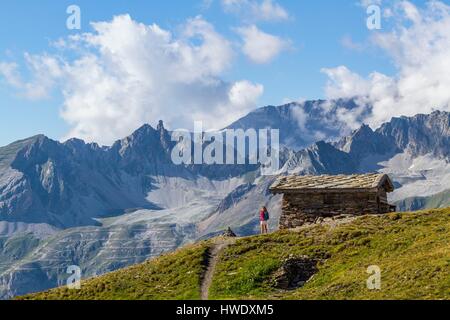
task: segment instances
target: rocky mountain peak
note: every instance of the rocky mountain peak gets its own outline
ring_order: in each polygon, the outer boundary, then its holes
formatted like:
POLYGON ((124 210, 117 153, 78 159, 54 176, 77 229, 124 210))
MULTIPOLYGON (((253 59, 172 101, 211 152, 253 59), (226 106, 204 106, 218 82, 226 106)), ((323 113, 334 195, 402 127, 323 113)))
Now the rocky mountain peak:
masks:
POLYGON ((59 147, 62 145, 58 142, 50 139, 44 135, 39 135, 26 140, 26 141, 22 149, 18 151, 11 167, 26 167, 30 165, 37 164, 41 164, 47 162, 49 158, 58 158, 60 154, 59 147))
POLYGON ((157 127, 157 131, 159 132, 160 140, 162 146, 167 153, 170 153, 173 145, 173 142, 171 141, 171 137, 168 131, 166 130, 164 126, 164 122, 161 120, 160 120, 157 127))
POLYGON ((161 132, 165 131, 164 124, 163 120, 159 120, 157 127, 157 131, 161 132))
POLYGON ((443 111, 436 111, 428 115, 420 114, 413 117, 406 117, 394 118, 389 122, 382 125, 376 132, 386 137, 391 137, 399 149, 404 150, 415 156, 423 155, 431 153, 440 157, 449 157, 450 153, 450 131, 449 127, 450 121, 450 113, 443 111))
POLYGON ((334 145, 339 149, 349 154, 353 158, 358 161, 360 161, 366 157, 374 155, 384 155, 392 153, 396 151, 395 145, 391 139, 380 134, 372 130, 368 125, 364 124, 358 129, 354 131, 351 135, 340 140, 340 141, 334 145))

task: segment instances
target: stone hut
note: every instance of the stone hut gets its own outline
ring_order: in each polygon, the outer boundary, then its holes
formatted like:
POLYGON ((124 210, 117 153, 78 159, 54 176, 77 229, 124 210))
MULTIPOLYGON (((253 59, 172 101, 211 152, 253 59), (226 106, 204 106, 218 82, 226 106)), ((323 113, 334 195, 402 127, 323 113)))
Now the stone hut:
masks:
POLYGON ((396 211, 396 207, 388 203, 387 194, 394 191, 394 186, 388 175, 384 174, 366 174, 362 175, 342 175, 332 176, 328 175, 316 176, 288 176, 280 177, 270 188, 271 192, 275 194, 283 194, 282 212, 279 225, 281 229, 295 228, 310 223, 314 223, 324 218, 330 218, 338 216, 347 215, 383 214, 396 211))

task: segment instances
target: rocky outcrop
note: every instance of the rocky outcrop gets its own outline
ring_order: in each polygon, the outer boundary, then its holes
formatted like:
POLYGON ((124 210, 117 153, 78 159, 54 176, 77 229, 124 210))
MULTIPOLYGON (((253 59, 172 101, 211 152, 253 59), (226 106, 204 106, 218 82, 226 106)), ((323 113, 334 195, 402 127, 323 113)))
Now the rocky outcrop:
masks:
POLYGON ((294 290, 301 287, 315 275, 318 271, 317 265, 318 261, 307 256, 296 257, 291 256, 284 261, 281 267, 274 275, 274 287, 278 289, 287 290, 294 290))
POLYGON ((413 117, 406 117, 394 118, 389 122, 382 125, 376 132, 385 137, 392 139, 396 145, 401 150, 405 150, 414 156, 418 156, 432 153, 437 156, 448 158, 450 154, 450 112, 436 111, 428 115, 420 114, 413 117))
POLYGON ((395 144, 394 139, 390 136, 386 136, 374 131, 367 125, 363 125, 362 127, 355 131, 349 136, 342 139, 334 145, 338 148, 338 149, 348 154, 355 164, 358 164, 367 157, 375 155, 383 155, 390 156, 401 151, 395 144))
POLYGON ((229 238, 234 238, 238 236, 233 232, 233 231, 230 226, 222 235, 222 237, 229 238))

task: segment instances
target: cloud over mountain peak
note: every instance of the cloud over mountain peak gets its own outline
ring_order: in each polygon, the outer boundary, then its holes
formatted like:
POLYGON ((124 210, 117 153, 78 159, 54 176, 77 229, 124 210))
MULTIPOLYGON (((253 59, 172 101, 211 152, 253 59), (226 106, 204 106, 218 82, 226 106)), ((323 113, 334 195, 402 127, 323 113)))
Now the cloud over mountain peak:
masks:
POLYGON ((395 116, 402 115, 411 116, 418 113, 429 113, 436 109, 450 111, 450 54, 450 6, 438 1, 430 1, 424 8, 420 8, 408 1, 401 1, 394 5, 392 9, 394 27, 389 31, 378 31, 373 34, 371 41, 376 48, 380 49, 390 57, 398 71, 396 75, 392 76, 377 72, 371 72, 367 78, 343 66, 339 66, 335 68, 326 68, 322 70, 329 78, 326 90, 328 98, 342 98, 357 97, 360 105, 370 105, 372 109, 372 114, 364 120, 375 127, 395 116))
POLYGON ((72 128, 66 138, 74 136, 87 140, 108 144, 144 123, 164 118, 172 128, 191 128, 194 121, 203 121, 217 129, 244 115, 256 107, 257 101, 264 89, 262 85, 245 80, 237 81, 225 81, 222 77, 232 64, 235 53, 232 44, 214 29, 213 25, 199 16, 186 21, 180 34, 174 34, 155 24, 148 25, 135 21, 128 15, 115 16, 111 21, 92 23, 93 32, 69 37, 57 43, 62 51, 55 54, 26 55, 26 64, 33 76, 27 83, 21 80, 16 65, 3 63, 0 67, 0 73, 14 86, 32 96, 43 97, 57 85, 65 100, 60 114, 72 128), (71 53, 65 55, 64 48, 71 48, 71 53), (74 53, 78 54, 76 58, 68 58, 74 53))

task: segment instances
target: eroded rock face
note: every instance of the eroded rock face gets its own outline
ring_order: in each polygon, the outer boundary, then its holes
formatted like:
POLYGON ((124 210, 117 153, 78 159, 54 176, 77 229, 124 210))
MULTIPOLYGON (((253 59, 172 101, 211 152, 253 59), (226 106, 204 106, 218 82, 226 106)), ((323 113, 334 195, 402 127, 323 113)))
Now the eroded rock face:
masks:
POLYGON ((274 287, 279 289, 286 290, 293 290, 304 286, 306 282, 310 280, 318 271, 317 265, 319 261, 306 256, 301 256, 299 257, 291 257, 285 260, 281 268, 275 273, 274 278, 274 287))
POLYGON ((450 112, 436 111, 428 115, 420 114, 413 117, 406 117, 394 118, 389 122, 382 125, 376 132, 393 140, 399 149, 404 150, 414 156, 419 156, 431 153, 436 156, 448 159, 450 152, 450 112))

